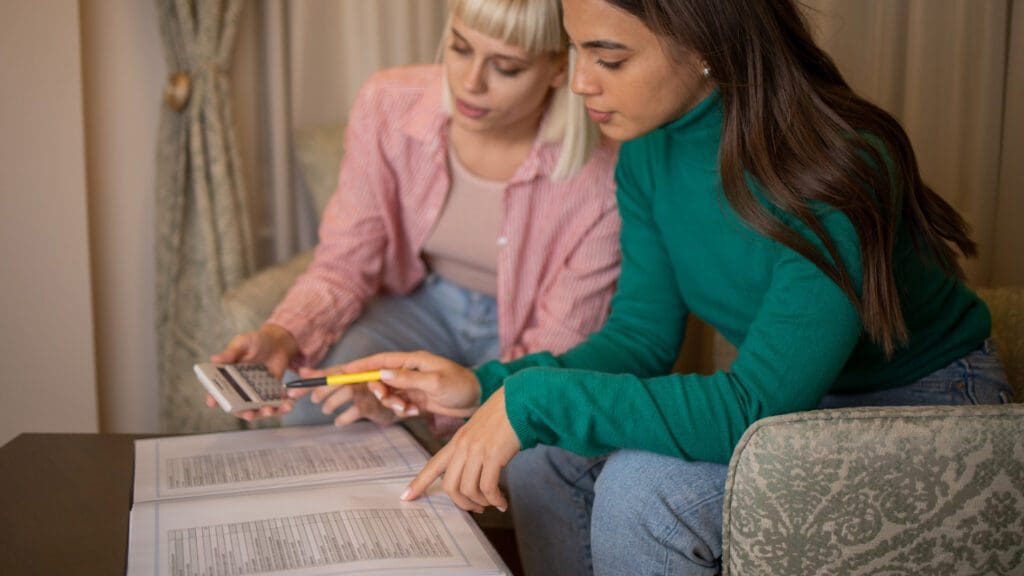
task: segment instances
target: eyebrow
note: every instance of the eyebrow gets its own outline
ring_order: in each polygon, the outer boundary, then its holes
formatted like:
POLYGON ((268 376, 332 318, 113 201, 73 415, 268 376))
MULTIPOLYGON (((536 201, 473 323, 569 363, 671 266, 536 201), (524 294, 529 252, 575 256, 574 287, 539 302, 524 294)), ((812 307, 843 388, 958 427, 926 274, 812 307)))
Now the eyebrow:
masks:
MULTIPOLYGON (((528 61, 516 56, 499 53, 494 53, 492 56, 499 59, 507 60, 526 66, 530 64, 528 61)), ((468 40, 453 27, 452 26, 451 32, 457 39, 467 44, 470 44, 468 40)))
POLYGON ((582 43, 583 48, 591 49, 614 50, 631 50, 630 48, 623 44, 609 40, 595 40, 582 43))

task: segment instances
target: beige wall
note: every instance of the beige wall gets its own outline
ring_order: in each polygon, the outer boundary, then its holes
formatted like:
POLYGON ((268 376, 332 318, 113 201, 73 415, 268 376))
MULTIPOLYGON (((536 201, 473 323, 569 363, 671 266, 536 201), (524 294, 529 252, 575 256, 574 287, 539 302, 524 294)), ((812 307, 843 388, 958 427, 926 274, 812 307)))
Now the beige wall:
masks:
POLYGON ((144 1, 81 1, 82 59, 92 245, 96 319, 96 344, 101 422, 103 431, 126 432, 157 432, 156 342, 154 330, 154 172, 161 86, 166 75, 154 2, 144 1))
POLYGON ((48 0, 44 2, 0 2, 0 103, 0 216, 0 296, 3 302, 0 323, 0 364, 3 368, 3 380, 0 384, 0 445, 22 432, 95 432, 98 427, 87 216, 78 5, 76 0, 48 0))
MULTIPOLYGON (((993 233, 996 250, 994 256, 992 285, 1024 285, 1024 232, 1020 221, 1024 218, 1024 165, 1024 129, 1004 129, 1002 134, 1003 144, 999 178, 999 194, 1000 202, 996 210, 995 229, 993 233)), ((1008 77, 1004 112, 1006 116, 1005 127, 1024 127, 1024 2, 1017 1, 1012 11, 1010 28, 1011 36, 1007 64, 1008 77)))

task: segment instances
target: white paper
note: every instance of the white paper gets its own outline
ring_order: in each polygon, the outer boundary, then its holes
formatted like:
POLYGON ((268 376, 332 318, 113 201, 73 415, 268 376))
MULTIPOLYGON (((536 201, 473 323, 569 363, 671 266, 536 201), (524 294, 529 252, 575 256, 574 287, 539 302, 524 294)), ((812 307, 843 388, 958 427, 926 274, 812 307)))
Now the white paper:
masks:
POLYGON ((425 498, 403 503, 399 497, 426 460, 426 454, 403 428, 360 423, 349 427, 300 427, 165 438, 136 441, 135 495, 130 524, 128 575, 206 576, 259 574, 320 575, 333 574, 412 575, 444 574, 461 575, 508 574, 507 569, 466 512, 458 509, 436 484, 425 498))
POLYGON ((416 475, 426 461, 426 453, 405 430, 397 426, 381 427, 369 422, 359 422, 343 428, 331 426, 293 427, 140 440, 135 442, 135 467, 134 502, 141 502, 278 487, 416 475))

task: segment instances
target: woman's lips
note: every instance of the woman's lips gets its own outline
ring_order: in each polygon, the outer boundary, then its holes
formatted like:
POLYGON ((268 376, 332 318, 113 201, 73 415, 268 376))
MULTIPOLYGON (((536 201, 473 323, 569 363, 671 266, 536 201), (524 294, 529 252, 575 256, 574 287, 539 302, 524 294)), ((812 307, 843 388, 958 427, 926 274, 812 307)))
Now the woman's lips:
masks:
POLYGON ((593 122, 600 124, 607 123, 611 119, 613 112, 604 112, 593 109, 588 107, 586 110, 588 115, 593 122))
POLYGON ((456 99, 455 103, 456 107, 461 114, 467 117, 475 119, 481 118, 489 112, 489 109, 473 106, 460 99, 456 99))

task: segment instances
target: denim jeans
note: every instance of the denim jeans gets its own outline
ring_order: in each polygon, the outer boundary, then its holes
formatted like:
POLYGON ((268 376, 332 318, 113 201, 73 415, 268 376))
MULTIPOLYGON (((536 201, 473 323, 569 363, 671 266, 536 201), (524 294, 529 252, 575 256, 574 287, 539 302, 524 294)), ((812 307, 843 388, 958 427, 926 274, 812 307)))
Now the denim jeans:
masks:
MULTIPOLYGON (((506 469, 519 552, 527 575, 679 575, 714 574, 720 571, 723 497, 727 465, 690 461, 641 451, 621 450, 599 458, 586 458, 552 446, 539 446, 519 453, 506 469)), ((858 406, 999 404, 1011 401, 1012 391, 990 341, 981 348, 913 384, 883 391, 858 394, 826 395, 819 408, 858 406)))
MULTIPOLYGON (((431 275, 413 292, 405 296, 383 295, 371 301, 361 315, 332 347, 320 363, 321 367, 343 363, 380 352, 425 350, 451 359, 464 365, 473 366, 500 356, 498 333, 497 306, 494 297, 463 288, 436 275, 431 275)), ((282 416, 282 425, 307 425, 332 423, 337 414, 323 414, 321 406, 310 402, 308 395, 296 402, 292 411, 282 416)), ((289 371, 285 376, 286 381, 298 377, 289 371)))

